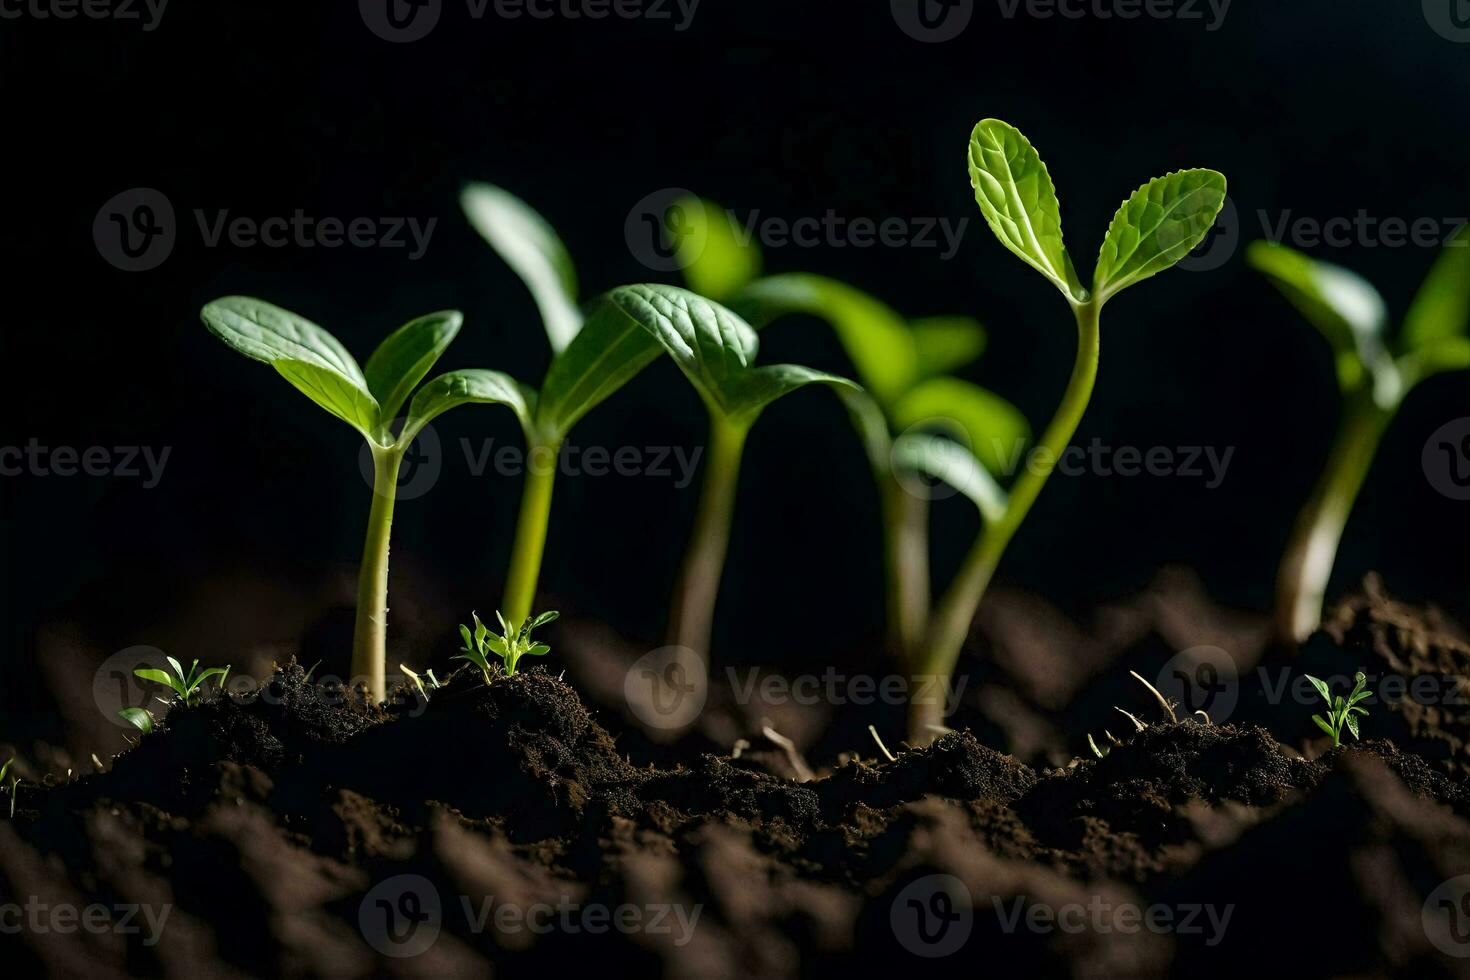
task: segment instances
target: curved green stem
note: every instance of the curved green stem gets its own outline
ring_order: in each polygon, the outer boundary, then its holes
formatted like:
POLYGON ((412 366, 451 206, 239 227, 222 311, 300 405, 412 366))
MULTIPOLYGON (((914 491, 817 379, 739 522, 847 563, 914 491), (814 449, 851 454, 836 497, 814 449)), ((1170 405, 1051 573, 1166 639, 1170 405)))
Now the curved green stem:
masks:
POLYGON ((1296 522, 1278 573, 1276 587, 1275 630, 1277 641, 1295 645, 1304 642, 1320 625, 1326 591, 1345 526, 1394 411, 1377 405, 1368 389, 1350 395, 1327 465, 1296 522))
POLYGON ((1029 455, 1024 471, 1013 487, 1007 507, 999 519, 986 525, 931 619, 926 648, 914 661, 916 688, 929 694, 911 699, 909 731, 911 741, 921 744, 933 738, 933 728, 942 724, 944 707, 943 691, 955 667, 978 606, 1011 539, 1022 524, 1071 441, 1084 414, 1094 388, 1100 351, 1099 300, 1074 305, 1079 337, 1075 365, 1061 404, 1039 443, 1029 455))
POLYGON ((532 614, 544 552, 559 454, 559 443, 534 443, 528 448, 526 477, 503 601, 503 612, 508 622, 519 625, 532 614))
POLYGON ((373 499, 360 569, 351 671, 352 681, 365 683, 372 697, 379 702, 386 699, 386 659, 387 603, 390 539, 398 476, 403 453, 398 447, 383 447, 370 443, 374 461, 373 499))
POLYGON ((712 413, 709 448, 707 453, 703 486, 689 546, 676 588, 669 629, 670 643, 694 650, 708 661, 714 612, 728 547, 740 466, 749 425, 736 423, 712 413))
POLYGON ((929 501, 907 490, 895 474, 888 472, 881 477, 884 531, 886 540, 886 563, 889 641, 891 649, 900 661, 908 664, 922 644, 927 627, 930 601, 930 583, 928 529, 929 501))

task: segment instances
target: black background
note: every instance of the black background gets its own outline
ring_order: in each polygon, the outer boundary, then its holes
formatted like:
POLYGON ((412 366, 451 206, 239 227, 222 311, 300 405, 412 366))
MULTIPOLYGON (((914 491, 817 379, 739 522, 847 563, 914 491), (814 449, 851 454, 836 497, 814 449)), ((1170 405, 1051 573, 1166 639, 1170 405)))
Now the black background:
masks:
MULTIPOLYGON (((1449 218, 1468 214, 1470 48, 1434 33, 1418 3, 1236 0, 1218 31, 1199 20, 1006 17, 988 0, 958 40, 926 45, 900 31, 886 1, 704 0, 687 31, 667 21, 475 20, 454 0, 426 40, 390 45, 367 31, 355 3, 172 2, 154 32, 125 21, 0 19, 0 95, 4 108, 4 445, 170 447, 158 488, 128 478, 0 478, 4 707, 17 728, 49 717, 34 667, 64 647, 98 658, 137 643, 216 661, 265 642, 288 654, 303 642, 345 662, 352 576, 370 496, 357 468, 359 439, 263 368, 224 350, 198 323, 199 306, 227 292, 261 295, 330 327, 362 359, 392 326, 439 307, 464 309, 467 325, 441 366, 494 366, 536 383, 550 355, 528 293, 462 220, 455 197, 466 179, 494 180, 534 203, 568 241, 588 295, 620 283, 670 278, 643 268, 623 235, 629 210, 659 188, 689 187, 745 215, 971 219, 961 250, 948 262, 933 248, 768 249, 769 271, 811 270, 853 281, 909 315, 972 313, 990 327, 990 351, 964 374, 1014 400, 1040 428, 1069 373, 1075 333, 1062 299, 993 240, 973 203, 962 156, 971 126, 984 115, 1013 121, 1037 144, 1059 187, 1070 246, 1085 274, 1116 204, 1145 179, 1185 165, 1225 171, 1245 241, 1282 216, 1449 218), (263 218, 300 210, 312 216, 438 218, 427 255, 409 262, 404 250, 204 247, 193 210, 263 218), (131 187, 157 187, 179 211, 180 242, 162 267, 137 274, 113 269, 93 246, 92 221, 105 200, 131 187)), ((1284 536, 1326 453, 1339 403, 1323 341, 1243 264, 1239 251, 1218 271, 1168 273, 1112 302, 1104 319, 1101 381, 1078 438, 1122 445, 1235 447, 1224 486, 1207 490, 1199 478, 1055 478, 1003 562, 1002 580, 1034 590, 1079 615, 1142 587, 1165 564, 1191 565, 1220 601, 1264 610, 1284 536)), ((772 408, 753 434, 718 623, 718 656, 772 663, 830 663, 881 628, 881 573, 875 495, 857 444, 830 394, 806 391, 772 408)), ((435 663, 454 649, 452 622, 498 598, 520 486, 514 478, 469 475, 457 440, 519 441, 508 412, 466 408, 442 420, 446 470, 432 494, 400 505, 394 544, 394 658, 435 663)), ((562 480, 542 586, 561 608, 605 620, 635 643, 657 639, 697 494, 662 478, 562 480)), ((1438 377, 1413 394, 1389 434, 1344 540, 1334 587, 1379 568, 1395 592, 1470 612, 1466 509, 1432 490, 1419 462, 1429 432, 1465 412, 1470 377, 1438 377)), ((658 364, 590 417, 572 436, 580 445, 695 446, 703 441, 703 408, 670 364, 658 364)), ((1401 315, 1434 252, 1360 244, 1312 251, 1367 273, 1401 315)), ((837 342, 815 322, 794 321, 764 332, 761 357, 849 371, 837 342)), ((968 507, 952 501, 935 512, 938 568, 953 569, 976 528, 968 507)))

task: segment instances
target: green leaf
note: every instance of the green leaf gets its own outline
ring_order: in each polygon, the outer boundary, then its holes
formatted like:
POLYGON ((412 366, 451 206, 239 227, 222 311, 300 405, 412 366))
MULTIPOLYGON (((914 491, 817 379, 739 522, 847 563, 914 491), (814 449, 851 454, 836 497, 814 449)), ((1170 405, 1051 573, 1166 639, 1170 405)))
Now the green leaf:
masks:
POLYGON ((1364 690, 1367 682, 1366 675, 1361 671, 1355 674, 1354 683, 1354 687, 1349 696, 1361 694, 1364 690))
POLYGON ((944 377, 923 382, 908 393, 894 407, 891 420, 896 430, 924 427, 944 431, 962 441, 990 473, 1010 475, 1017 464, 1021 462, 1030 436, 1030 428, 1025 416, 1005 399, 969 382, 954 378, 944 377))
POLYGON ((408 445, 423 427, 444 412, 465 404, 495 404, 507 406, 514 412, 528 438, 533 439, 536 391, 501 372, 482 369, 463 369, 438 376, 423 386, 414 397, 409 410, 409 419, 399 440, 401 445, 408 445))
POLYGON ((483 645, 486 639, 490 634, 489 630, 478 617, 477 613, 472 613, 472 617, 474 624, 474 634, 477 647, 483 645))
POLYGON ((725 415, 732 414, 730 400, 740 382, 752 367, 758 344, 756 333, 743 319, 719 304, 686 290, 661 285, 636 285, 618 288, 609 294, 611 302, 626 316, 638 323, 667 352, 709 405, 725 415))
POLYGON ((858 389, 857 385, 848 379, 796 365, 782 364, 752 369, 732 383, 724 400, 728 408, 728 418, 737 424, 752 422, 769 404, 790 393, 808 385, 823 385, 837 389, 858 389))
POLYGON ((549 653, 551 649, 550 646, 544 643, 536 643, 526 650, 524 655, 529 656, 543 656, 549 653))
POLYGON ((860 381, 884 405, 890 404, 919 378, 919 356, 915 336, 901 316, 880 301, 862 291, 837 280, 811 274, 797 273, 763 278, 740 292, 732 301, 732 307, 759 328, 781 316, 797 314, 814 316, 829 322, 851 361, 860 381))
POLYGON ((464 643, 464 647, 466 651, 475 649, 475 643, 472 637, 471 631, 467 625, 459 624, 459 631, 464 643))
POLYGON ((367 385, 362 371, 351 355, 336 338, 324 329, 300 316, 258 299, 232 296, 213 301, 204 307, 201 314, 204 323, 215 336, 239 353, 258 361, 271 364, 285 360, 309 362, 335 372, 367 393, 367 385))
POLYGON ((1360 739, 1359 724, 1357 716, 1349 713, 1346 717, 1346 723, 1349 730, 1355 739, 1360 739))
MULTIPOLYGON (((118 716, 131 724, 141 732, 147 734, 153 732, 155 723, 150 713, 141 708, 125 708, 118 711, 118 716)), ((0 771, 0 779, 3 779, 3 771, 0 771)))
POLYGON ((153 668, 136 668, 133 673, 139 678, 159 684, 173 691, 181 696, 185 693, 180 682, 162 670, 153 668))
POLYGON ((1310 675, 1304 675, 1317 690, 1328 704, 1330 708, 1332 702, 1332 697, 1329 686, 1323 681, 1310 675))
MULTIPOLYGON (((186 672, 179 661, 171 656, 165 656, 166 661, 172 666, 179 681, 187 683, 192 672, 186 672)), ((197 668, 197 659, 194 664, 197 668)))
POLYGON ((762 261, 759 247, 745 231, 737 226, 728 212, 711 202, 695 197, 678 199, 669 209, 666 219, 676 250, 675 255, 688 285, 693 292, 723 302, 759 275, 762 261))
POLYGON ((555 621, 559 618, 559 612, 555 611, 546 611, 534 617, 529 624, 530 629, 537 628, 555 621))
POLYGON ((1101 249, 1094 278, 1094 290, 1100 303, 1136 283, 1171 268, 1199 245, 1214 224, 1224 204, 1227 185, 1224 175, 1211 170, 1198 169, 1181 171, 1151 180, 1132 194, 1114 216, 1101 249))
POLYGON ((492 633, 488 633, 484 640, 485 647, 502 657, 507 656, 510 648, 505 638, 492 633))
POLYGON ((395 331, 379 345, 369 359, 364 370, 368 389, 378 401, 383 422, 394 419, 412 392, 439 359, 460 330, 463 318, 458 311, 443 311, 417 318, 395 331))
POLYGON ((379 432, 380 409, 372 395, 335 371, 310 361, 280 360, 272 364, 278 373, 314 402, 336 417, 350 424, 369 440, 376 443, 390 437, 379 432))
POLYGON ((1398 372, 1382 339, 1388 315, 1382 296, 1370 283, 1345 268, 1313 259, 1287 246, 1260 240, 1247 249, 1247 263, 1268 277, 1305 318, 1324 335, 1337 355, 1339 384, 1346 393, 1370 382, 1388 398, 1398 386, 1398 372))
POLYGON ((923 378, 946 374, 970 363, 982 355, 986 347, 987 337, 984 327, 975 319, 959 316, 947 316, 917 319, 910 323, 917 359, 918 374, 923 378))
POLYGON ((1463 338, 1470 324, 1470 224, 1460 228, 1445 245, 1412 303, 1404 321, 1399 346, 1403 352, 1419 351, 1444 342, 1463 338))
POLYGON ((908 432, 894 441, 891 459, 895 471, 921 474, 944 482, 953 487, 973 502, 987 522, 997 521, 1005 514, 1009 496, 970 450, 951 439, 925 432, 908 432))
POLYGON ((3 781, 12 765, 15 761, 15 757, 13 757, 6 761, 0 768, 0 781, 3 781))
POLYGON ((1365 716, 1369 713, 1367 709, 1359 706, 1353 706, 1348 709, 1349 715, 1356 714, 1365 716))
POLYGON ((1318 726, 1321 729, 1336 740, 1338 736, 1332 726, 1319 715, 1313 714, 1312 719, 1318 726))
POLYGON ((1059 203, 1050 174, 1031 143, 1015 127, 996 119, 986 119, 975 125, 969 145, 969 171, 978 204, 990 228, 1003 245, 1050 280, 1074 302, 1085 302, 1087 297, 1063 241, 1059 203))
POLYGON ((224 679, 228 676, 229 668, 217 668, 210 668, 202 672, 194 682, 196 688, 201 686, 208 680, 215 677, 221 678, 220 684, 223 684, 224 679))
POLYGON ((466 650, 463 654, 452 657, 450 659, 465 660, 470 662, 479 668, 488 675, 490 671, 490 665, 487 659, 477 650, 466 650))
POLYGON ((536 417, 538 430, 551 444, 558 444, 584 415, 614 393, 656 359, 661 351, 660 345, 640 323, 627 315, 607 294, 596 301, 585 325, 569 345, 553 361, 542 386, 536 417))
POLYGON ((577 302, 578 282, 570 254, 548 222, 538 213, 518 198, 501 188, 485 183, 467 185, 461 195, 461 204, 471 224, 523 281, 535 300, 553 350, 558 353, 566 349, 584 324, 577 302))

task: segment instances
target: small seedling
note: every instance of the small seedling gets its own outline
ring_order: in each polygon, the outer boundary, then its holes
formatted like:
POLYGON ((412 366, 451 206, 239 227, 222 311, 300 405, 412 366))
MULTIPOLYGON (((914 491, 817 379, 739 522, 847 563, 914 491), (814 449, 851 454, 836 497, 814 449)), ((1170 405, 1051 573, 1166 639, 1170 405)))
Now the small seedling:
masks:
POLYGON ((417 688, 423 698, 427 701, 429 699, 428 690, 437 690, 442 686, 435 676, 432 668, 421 675, 401 663, 400 668, 403 672, 417 688), (424 683, 427 677, 428 684, 424 683))
MULTIPOLYGON (((203 683, 213 677, 219 677, 218 688, 223 689, 231 667, 199 669, 199 662, 196 658, 187 672, 174 657, 166 657, 174 672, 172 675, 161 669, 142 667, 133 670, 136 677, 168 687, 186 705, 197 704, 203 693, 203 683)), ((130 721, 141 728, 137 721, 130 717, 130 721)))
POLYGON ((1366 688, 1367 681, 1364 672, 1357 672, 1355 679, 1355 686, 1346 700, 1341 696, 1333 697, 1327 684, 1318 678, 1306 675, 1308 679, 1326 701, 1328 708, 1327 718, 1314 714, 1311 718, 1317 726, 1333 738, 1333 748, 1339 747, 1342 729, 1345 725, 1355 739, 1360 739, 1358 715, 1368 715, 1368 710, 1358 703, 1373 695, 1366 688))
MULTIPOLYGON (((908 452, 913 464, 967 492, 980 508, 986 524, 957 575, 935 609, 921 655, 914 660, 917 675, 947 678, 953 671, 977 609, 1009 543, 1022 524, 1073 437, 1088 404, 1096 378, 1100 343, 1100 314, 1105 304, 1120 292, 1175 265, 1204 240, 1226 199, 1226 178, 1212 170, 1185 170, 1152 180, 1134 192, 1115 214, 1101 248, 1090 289, 1083 285, 1063 240, 1059 202, 1049 172, 1031 143, 1014 127, 992 118, 976 125, 969 144, 969 170, 978 205, 992 231, 1003 245, 1063 292, 1076 321, 1080 341, 1072 374, 1058 410, 1007 496, 961 447, 936 452, 931 440, 908 452)), ((940 718, 941 704, 915 702, 910 721, 911 736, 923 740, 940 718)))
POLYGON ((14 821, 18 793, 17 788, 21 781, 18 776, 9 775, 9 771, 15 761, 14 756, 0 767, 0 783, 5 785, 11 798, 10 817, 14 821))
POLYGON ((1320 625, 1326 591, 1345 526, 1387 428, 1410 390, 1433 374, 1470 367, 1470 225, 1450 238, 1410 307, 1395 338, 1389 339, 1387 305, 1373 285, 1347 269, 1315 260, 1282 244, 1254 242, 1247 257, 1325 337, 1334 352, 1344 408, 1334 445, 1323 472, 1298 517, 1277 575, 1275 622, 1277 639, 1284 643, 1303 643, 1320 625))
POLYGON ((466 660, 481 668, 488 685, 491 672, 490 659, 492 655, 500 658, 507 676, 514 676, 519 659, 524 656, 543 656, 551 652, 548 644, 532 641, 531 634, 533 630, 556 620, 560 614, 555 611, 545 612, 523 621, 514 628, 501 613, 496 611, 502 633, 496 635, 480 621, 477 614, 472 613, 473 629, 462 624, 459 628, 465 645, 456 659, 466 660))
POLYGON ((143 734, 151 734, 155 728, 155 722, 150 712, 143 708, 130 708, 119 709, 118 716, 131 724, 143 734))

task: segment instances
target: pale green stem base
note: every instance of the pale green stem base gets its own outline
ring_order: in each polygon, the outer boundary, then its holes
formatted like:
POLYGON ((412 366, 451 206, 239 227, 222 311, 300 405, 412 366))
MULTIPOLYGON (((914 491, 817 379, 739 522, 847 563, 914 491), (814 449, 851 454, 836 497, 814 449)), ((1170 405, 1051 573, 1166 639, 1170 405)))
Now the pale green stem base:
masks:
POLYGON ((712 414, 709 446, 702 489, 689 546, 676 588, 669 626, 670 643, 696 651, 709 663, 714 612, 728 547, 740 466, 749 426, 730 422, 712 414))
POLYGON ((889 646, 897 661, 907 664, 912 662, 924 640, 931 601, 928 532, 929 501, 907 490, 893 474, 886 474, 882 481, 883 515, 887 554, 885 563, 887 579, 889 646))
POLYGON ((360 569, 351 671, 352 681, 364 683, 375 702, 386 700, 386 660, 387 604, 390 540, 399 469, 403 456, 401 450, 373 445, 374 469, 373 499, 360 569))
POLYGON ((509 623, 521 624, 532 614, 543 559, 559 453, 559 446, 544 445, 529 447, 527 455, 528 466, 504 596, 502 611, 509 623))
POLYGON ((1348 518, 1394 411, 1379 407, 1366 390, 1350 396, 1327 465, 1304 508, 1299 515, 1278 572, 1276 593, 1275 636, 1283 644, 1301 644, 1320 626, 1327 587, 1348 518))
POLYGON ((910 702, 909 734, 912 744, 927 744, 934 736, 934 729, 944 722, 944 690, 955 667, 977 609, 1011 539, 1022 524, 1073 437, 1084 414, 1094 388, 1100 352, 1099 306, 1095 301, 1073 306, 1080 336, 1074 368, 1060 406, 1039 443, 1028 457, 1026 468, 1013 487, 1006 510, 999 519, 985 526, 953 583, 945 593, 931 620, 925 652, 915 660, 914 691, 929 691, 928 696, 915 697, 910 702))

